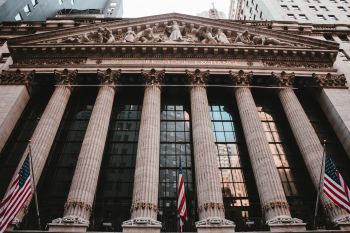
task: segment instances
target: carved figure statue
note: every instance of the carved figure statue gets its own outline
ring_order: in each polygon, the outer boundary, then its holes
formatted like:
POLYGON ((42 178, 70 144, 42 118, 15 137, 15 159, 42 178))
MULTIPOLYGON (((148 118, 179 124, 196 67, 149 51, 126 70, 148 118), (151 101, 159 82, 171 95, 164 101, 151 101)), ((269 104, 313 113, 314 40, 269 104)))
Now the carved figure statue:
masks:
POLYGON ((135 41, 136 35, 136 33, 131 29, 133 28, 129 27, 128 26, 127 31, 124 37, 123 42, 131 42, 131 43, 135 41))
POLYGON ((228 44, 230 43, 226 35, 222 30, 223 29, 218 29, 217 33, 215 37, 215 39, 216 39, 218 43, 223 44, 228 44))
POLYGON ((253 44, 253 41, 251 41, 249 32, 247 31, 242 32, 244 33, 239 33, 236 38, 234 42, 235 43, 241 43, 250 45, 253 44))
POLYGON ((286 43, 282 42, 275 38, 263 36, 264 35, 254 35, 252 39, 254 44, 257 45, 288 45, 288 43, 286 43))
POLYGON ((213 37, 212 33, 212 29, 211 27, 207 27, 207 29, 205 31, 204 36, 204 40, 203 38, 202 43, 211 44, 216 44, 217 42, 215 38, 213 37))
POLYGON ((139 34, 138 32, 134 41, 137 42, 143 42, 141 43, 148 42, 152 42, 155 38, 154 34, 153 33, 153 29, 149 27, 144 30, 139 32, 139 34))
POLYGON ((115 38, 111 30, 110 30, 106 28, 104 28, 105 32, 105 39, 107 44, 110 44, 115 43, 115 38))
POLYGON ((85 34, 81 35, 81 41, 82 43, 86 43, 91 42, 91 38, 90 40, 88 33, 83 33, 85 34))
POLYGON ((173 24, 170 26, 166 26, 166 28, 169 32, 170 34, 169 39, 172 41, 183 41, 182 35, 181 31, 183 30, 185 26, 182 26, 178 25, 177 21, 173 21, 173 24))

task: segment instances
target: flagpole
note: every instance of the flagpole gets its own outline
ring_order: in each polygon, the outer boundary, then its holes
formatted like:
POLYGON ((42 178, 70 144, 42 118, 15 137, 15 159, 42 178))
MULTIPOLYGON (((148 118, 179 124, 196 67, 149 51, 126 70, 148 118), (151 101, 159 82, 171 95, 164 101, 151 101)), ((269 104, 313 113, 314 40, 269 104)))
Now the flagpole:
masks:
POLYGON ((33 180, 34 194, 36 208, 36 212, 38 220, 38 225, 40 231, 41 229, 40 213, 39 211, 38 200, 37 196, 35 180, 33 166, 32 156, 31 149, 31 140, 29 140, 29 151, 30 163, 32 178, 33 180))
POLYGON ((325 161, 326 149, 326 140, 324 140, 323 143, 323 149, 322 162, 321 169, 320 173, 319 182, 317 193, 317 197, 315 205, 315 209, 313 223, 313 229, 316 229, 316 222, 318 209, 320 196, 321 195, 321 191, 323 182, 324 168, 325 161))

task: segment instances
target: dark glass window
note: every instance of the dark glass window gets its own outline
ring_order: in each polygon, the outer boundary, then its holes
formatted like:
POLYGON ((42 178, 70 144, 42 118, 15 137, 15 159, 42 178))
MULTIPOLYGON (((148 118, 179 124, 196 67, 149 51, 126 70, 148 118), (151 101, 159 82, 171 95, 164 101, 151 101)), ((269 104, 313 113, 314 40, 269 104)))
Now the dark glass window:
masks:
POLYGON ((142 110, 142 89, 137 91, 131 88, 131 90, 118 92, 115 99, 112 116, 110 122, 106 145, 105 147, 100 175, 95 203, 91 219, 91 224, 90 228, 94 230, 105 231, 113 231, 122 232, 121 226, 123 221, 130 219, 130 210, 132 201, 134 174, 136 159, 139 129, 142 110), (136 92, 141 94, 136 98, 132 98, 129 92, 136 92))
POLYGON ((21 116, 14 129, 5 146, 0 154, 0 200, 3 197, 10 182, 26 148, 29 140, 31 138, 34 131, 41 117, 50 98, 52 93, 52 88, 49 86, 39 85, 33 87, 30 99, 21 116))
POLYGON ((278 97, 275 92, 268 90, 256 90, 253 92, 257 108, 266 137, 269 143, 270 149, 281 180, 284 191, 291 209, 292 216, 302 219, 307 223, 312 223, 315 196, 316 194, 303 162, 302 156, 299 151, 288 122, 283 113, 283 109, 281 105, 278 101, 278 97))
POLYGON ((239 126, 239 121, 238 114, 233 112, 233 97, 231 104, 226 104, 221 100, 216 101, 215 98, 210 98, 209 107, 213 130, 215 137, 215 141, 217 149, 217 158, 221 181, 226 218, 235 222, 237 231, 260 229, 261 220, 260 206, 256 190, 252 191, 250 186, 255 186, 251 168, 249 164, 248 154, 242 141, 242 132, 239 126), (248 180, 251 184, 246 184, 248 180), (255 195, 251 193, 255 191, 255 195))
MULTIPOLYGON (((58 132, 38 185, 37 189, 42 226, 44 227, 54 219, 59 218, 63 216, 64 206, 67 198, 80 150, 81 146, 94 104, 96 97, 96 92, 97 88, 93 87, 78 87, 73 90, 58 132)), ((32 228, 36 229, 37 225, 35 209, 32 201, 30 208, 30 214, 27 215, 22 226, 27 229, 32 228)))
POLYGON ((190 118, 188 108, 183 101, 175 101, 171 94, 176 90, 169 90, 165 97, 163 99, 163 103, 161 111, 161 128, 160 151, 160 171, 159 194, 159 219, 163 225, 162 231, 171 232, 178 232, 178 228, 179 224, 177 214, 177 202, 178 174, 181 161, 185 183, 185 188, 187 203, 188 217, 188 221, 185 225, 184 231, 195 231, 194 225, 195 219, 195 205, 194 176, 192 166, 191 129, 190 118))

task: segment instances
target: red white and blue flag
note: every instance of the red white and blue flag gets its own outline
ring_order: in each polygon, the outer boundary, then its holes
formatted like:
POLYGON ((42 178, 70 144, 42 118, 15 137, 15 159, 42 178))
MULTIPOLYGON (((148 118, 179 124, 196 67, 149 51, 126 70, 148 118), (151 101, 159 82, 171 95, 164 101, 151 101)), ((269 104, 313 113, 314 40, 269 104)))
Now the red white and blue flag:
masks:
POLYGON ((3 233, 9 225, 11 225, 12 221, 16 216, 31 195, 32 193, 31 184, 30 161, 29 153, 23 164, 16 178, 12 183, 11 187, 5 195, 0 205, 0 233, 3 233))
POLYGON ((180 221, 180 232, 183 232, 183 230, 185 223, 188 219, 187 214, 186 201, 185 186, 184 177, 182 173, 182 168, 180 164, 179 174, 178 191, 178 209, 177 207, 178 214, 180 221))
POLYGON ((323 190, 324 194, 337 205, 342 208, 350 214, 350 193, 349 189, 339 171, 337 170, 335 165, 331 159, 330 156, 326 156, 324 181, 323 190))

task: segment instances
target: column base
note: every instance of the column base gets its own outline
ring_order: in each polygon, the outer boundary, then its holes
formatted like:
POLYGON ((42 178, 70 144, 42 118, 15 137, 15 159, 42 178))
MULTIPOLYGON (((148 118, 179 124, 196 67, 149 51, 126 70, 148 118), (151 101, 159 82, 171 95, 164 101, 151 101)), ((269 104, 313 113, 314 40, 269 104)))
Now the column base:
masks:
POLYGON ((279 216, 281 217, 277 217, 266 222, 269 227, 271 232, 297 232, 306 231, 306 223, 303 223, 303 221, 299 219, 295 218, 292 218, 288 216, 279 216))
POLYGON ((231 233, 235 232, 235 226, 234 222, 225 219, 217 218, 206 218, 208 219, 201 220, 197 222, 196 223, 197 232, 200 233, 231 233))
POLYGON ((139 217, 141 218, 137 218, 126 221, 124 221, 122 225, 123 231, 123 233, 160 233, 162 226, 161 222, 154 220, 150 218, 145 218, 139 217))
POLYGON ((48 232, 86 232, 88 227, 89 227, 89 221, 86 220, 78 217, 72 216, 66 216, 66 217, 55 219, 50 223, 48 224, 49 228, 48 232))
POLYGON ((339 226, 340 230, 350 231, 350 216, 343 216, 345 217, 341 217, 341 218, 336 220, 335 223, 339 226))

